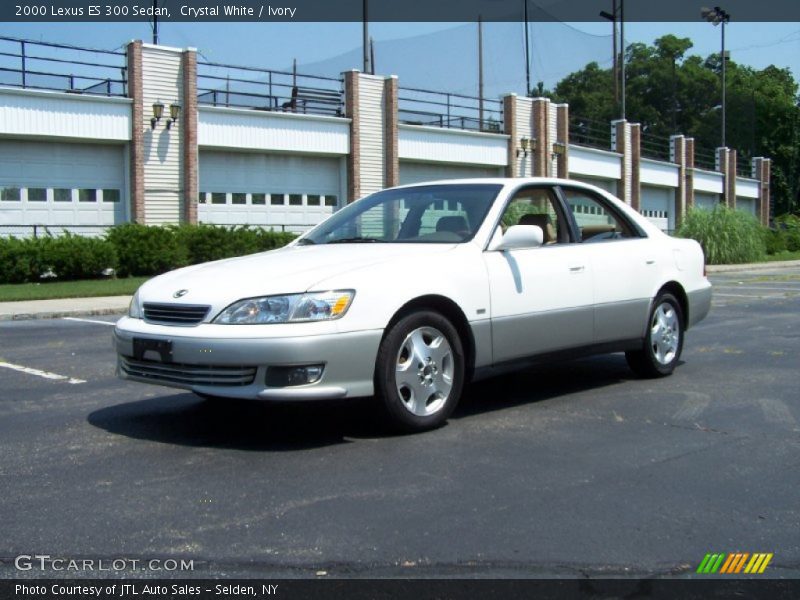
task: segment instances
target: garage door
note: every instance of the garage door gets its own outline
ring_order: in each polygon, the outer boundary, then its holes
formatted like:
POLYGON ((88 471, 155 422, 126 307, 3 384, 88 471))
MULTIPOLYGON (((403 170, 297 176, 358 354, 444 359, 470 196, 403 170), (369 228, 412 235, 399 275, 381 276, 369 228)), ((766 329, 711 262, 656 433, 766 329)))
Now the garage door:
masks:
POLYGON ((675 189, 650 186, 641 186, 641 213, 646 217, 654 224, 664 231, 672 230, 674 227, 674 212, 673 208, 675 193, 675 189))
POLYGON ((605 179, 581 176, 577 177, 571 175, 569 179, 593 185, 602 189, 614 195, 617 195, 617 181, 612 179, 605 179))
POLYGON ((337 158, 245 153, 201 150, 199 160, 199 178, 200 192, 198 218, 201 223, 232 225, 243 224, 279 226, 290 231, 302 231, 319 222, 338 207, 342 198, 342 177, 343 159, 337 158))
POLYGON ((749 214, 756 215, 756 199, 750 198, 736 197, 736 208, 749 214))
POLYGON ((505 172, 502 168, 467 165, 456 165, 433 163, 427 163, 407 161, 400 161, 400 168, 399 179, 401 185, 445 179, 492 177, 502 177, 505 172))
POLYGON ((711 210, 719 203, 719 195, 717 194, 706 192, 701 192, 695 191, 694 198, 694 204, 695 208, 711 210))
POLYGON ((53 226, 102 225, 113 225, 127 220, 127 195, 125 189, 125 154, 123 146, 1 140, 0 145, 0 225, 49 225, 53 226))

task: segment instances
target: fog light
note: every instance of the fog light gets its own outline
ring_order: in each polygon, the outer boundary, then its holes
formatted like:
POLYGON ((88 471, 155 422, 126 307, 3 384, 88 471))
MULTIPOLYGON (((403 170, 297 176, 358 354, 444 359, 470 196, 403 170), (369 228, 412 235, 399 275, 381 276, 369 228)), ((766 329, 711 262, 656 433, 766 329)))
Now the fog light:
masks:
POLYGON ((310 384, 317 382, 321 377, 324 369, 324 365, 306 365, 302 366, 278 367, 269 367, 267 370, 265 384, 271 387, 283 387, 310 384))

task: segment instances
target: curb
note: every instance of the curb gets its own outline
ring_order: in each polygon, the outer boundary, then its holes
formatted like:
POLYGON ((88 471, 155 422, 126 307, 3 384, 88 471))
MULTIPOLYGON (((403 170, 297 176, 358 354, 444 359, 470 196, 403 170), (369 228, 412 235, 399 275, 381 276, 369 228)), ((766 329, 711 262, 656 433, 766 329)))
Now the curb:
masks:
POLYGON ((48 312, 24 313, 0 314, 0 322, 9 321, 35 320, 38 319, 55 319, 67 317, 94 316, 124 315, 128 309, 105 308, 107 309, 96 309, 86 310, 82 309, 55 311, 48 312))
POLYGON ((720 273, 746 271, 758 271, 780 269, 785 268, 800 267, 800 260, 793 260, 791 261, 779 261, 768 263, 758 263, 722 265, 707 265, 705 270, 709 273, 720 273))

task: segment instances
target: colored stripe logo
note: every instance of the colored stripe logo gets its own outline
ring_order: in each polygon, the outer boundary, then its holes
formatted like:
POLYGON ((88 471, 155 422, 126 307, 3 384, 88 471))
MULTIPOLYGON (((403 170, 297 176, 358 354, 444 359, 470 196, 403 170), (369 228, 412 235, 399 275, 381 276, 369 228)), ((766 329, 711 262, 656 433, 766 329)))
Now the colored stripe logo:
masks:
POLYGON ((764 572, 775 554, 772 553, 707 553, 695 572, 702 574, 738 574, 742 573, 749 574, 760 574, 764 572))

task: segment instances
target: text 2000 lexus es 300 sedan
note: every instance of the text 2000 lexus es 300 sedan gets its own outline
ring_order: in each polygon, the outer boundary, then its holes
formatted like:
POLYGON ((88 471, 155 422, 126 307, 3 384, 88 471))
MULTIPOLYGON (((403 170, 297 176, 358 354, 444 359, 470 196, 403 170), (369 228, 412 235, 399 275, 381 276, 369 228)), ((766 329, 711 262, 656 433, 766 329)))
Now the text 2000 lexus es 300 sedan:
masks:
POLYGON ((594 186, 558 179, 474 179, 428 183, 387 189, 351 203, 283 249, 187 267, 157 277, 142 285, 114 331, 119 373, 123 378, 187 389, 207 398, 238 398, 291 401, 375 396, 396 426, 411 432, 441 425, 455 407, 467 381, 539 359, 585 353, 624 351, 632 370, 645 377, 668 376, 679 362, 686 330, 708 315, 712 289, 704 274, 704 253, 695 241, 669 237, 621 201, 594 186))

